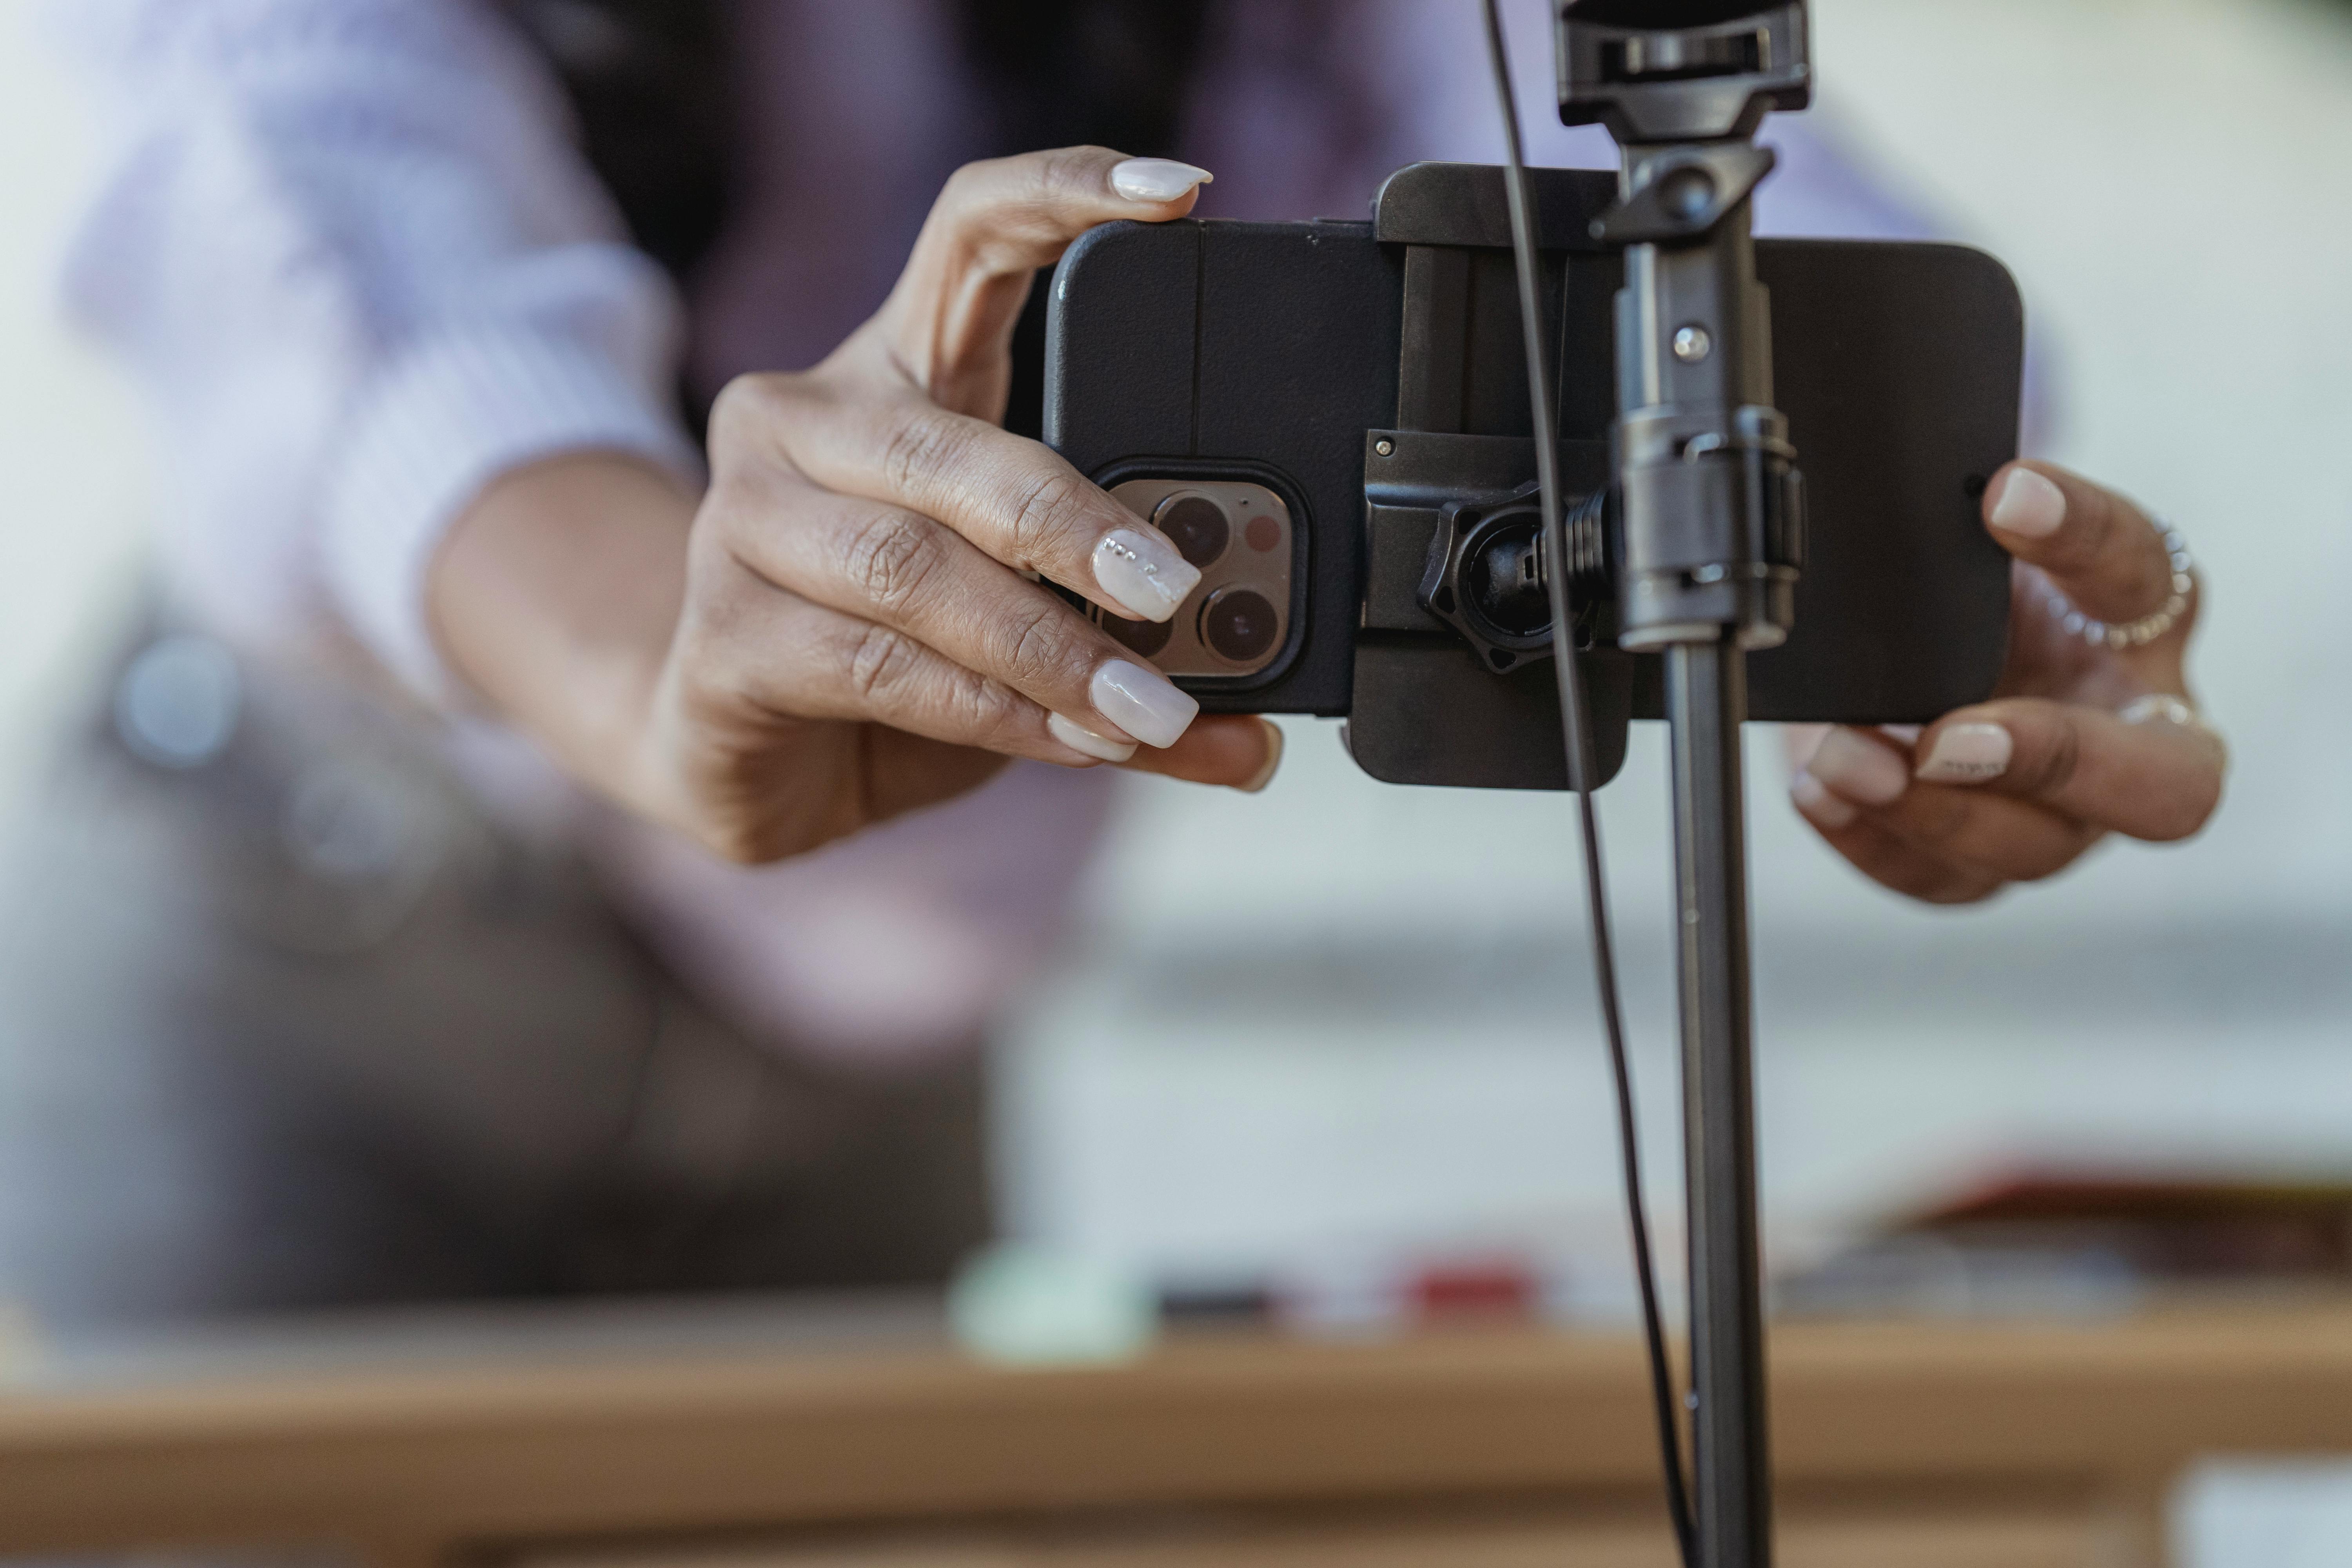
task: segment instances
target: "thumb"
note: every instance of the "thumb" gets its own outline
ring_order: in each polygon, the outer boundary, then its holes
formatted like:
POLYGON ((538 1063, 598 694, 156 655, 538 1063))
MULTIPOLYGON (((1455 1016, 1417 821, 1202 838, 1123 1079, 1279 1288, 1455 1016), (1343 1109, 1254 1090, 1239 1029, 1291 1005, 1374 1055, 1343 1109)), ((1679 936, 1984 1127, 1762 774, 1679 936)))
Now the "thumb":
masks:
POLYGON ((2181 617, 2169 637, 2185 641, 2195 587, 2184 557, 2176 561, 2163 532, 2138 507, 2126 498, 2053 465, 2016 461, 2002 470, 1986 491, 1983 509, 1987 528, 2013 557, 2040 568, 2084 615, 2112 626, 2123 626, 2169 610, 2181 617))
POLYGON ((2227 752, 2212 732, 2195 723, 2137 721, 2096 709, 2039 699, 2004 699, 1958 710, 1928 727, 1916 742, 1915 776, 1923 783, 1978 789, 2041 804, 2067 816, 2146 841, 2178 841, 2200 831, 2221 800, 2227 752))

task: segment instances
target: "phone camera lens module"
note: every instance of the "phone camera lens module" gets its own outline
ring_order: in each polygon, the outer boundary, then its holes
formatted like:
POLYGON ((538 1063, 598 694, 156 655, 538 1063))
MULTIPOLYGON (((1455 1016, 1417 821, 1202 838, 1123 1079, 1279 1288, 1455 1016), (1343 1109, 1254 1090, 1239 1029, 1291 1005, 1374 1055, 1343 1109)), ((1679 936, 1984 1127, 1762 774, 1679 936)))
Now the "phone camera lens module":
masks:
POLYGON ((1130 650, 1147 658, 1155 657, 1167 647, 1173 636, 1173 624, 1129 620, 1106 614, 1099 617, 1102 626, 1113 638, 1130 650))
POLYGON ((1186 561, 1195 567, 1205 570, 1225 552, 1232 531, 1223 509, 1214 501, 1196 494, 1172 498, 1160 508, 1153 521, 1176 546, 1186 561))
POLYGON ((1279 633, 1278 616, 1274 605, 1263 595, 1248 589, 1225 589, 1213 595, 1202 612, 1201 638, 1222 658, 1235 665, 1247 665, 1264 658, 1276 646, 1279 633))

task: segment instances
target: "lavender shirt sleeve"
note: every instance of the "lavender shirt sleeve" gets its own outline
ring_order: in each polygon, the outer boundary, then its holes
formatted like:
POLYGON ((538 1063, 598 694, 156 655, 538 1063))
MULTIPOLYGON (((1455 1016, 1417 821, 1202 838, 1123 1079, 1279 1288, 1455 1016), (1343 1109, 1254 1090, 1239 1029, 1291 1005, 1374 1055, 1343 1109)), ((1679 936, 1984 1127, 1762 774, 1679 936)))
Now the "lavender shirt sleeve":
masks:
POLYGON ((51 26, 96 84, 107 156, 66 267, 72 313, 128 361, 155 405, 170 476, 162 543, 174 586, 222 629, 268 641, 334 616, 425 695, 445 694, 425 615, 425 570, 440 534, 487 482, 507 469, 568 449, 621 449, 690 474, 699 460, 671 411, 681 330, 667 279, 625 242, 618 219, 571 146, 561 97, 487 11, 463 0, 58 0, 51 26))

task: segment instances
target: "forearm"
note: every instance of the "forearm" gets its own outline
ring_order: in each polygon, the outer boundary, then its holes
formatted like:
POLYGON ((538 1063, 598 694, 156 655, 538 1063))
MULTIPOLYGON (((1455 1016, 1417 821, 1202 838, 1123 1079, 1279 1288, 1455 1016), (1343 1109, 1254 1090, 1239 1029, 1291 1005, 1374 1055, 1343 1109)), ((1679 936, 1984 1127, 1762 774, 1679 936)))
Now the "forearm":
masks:
POLYGON ((521 468, 497 480, 453 524, 433 557, 426 586, 435 638, 449 668, 499 716, 537 740, 559 763, 593 788, 628 804, 644 805, 643 768, 650 710, 685 596, 688 538, 698 502, 677 479, 650 462, 614 453, 570 454, 521 468))
POLYGON ((555 82, 481 0, 51 0, 58 29, 94 88, 106 147, 63 276, 75 316, 141 375, 171 448, 204 454, 175 475, 173 558, 189 563, 195 606, 254 636, 299 640, 325 606, 401 680, 429 699, 448 670, 425 615, 427 571, 455 517, 490 477, 558 452, 631 452, 685 474, 700 458, 675 419, 677 300, 654 264, 632 249, 573 145, 555 82))

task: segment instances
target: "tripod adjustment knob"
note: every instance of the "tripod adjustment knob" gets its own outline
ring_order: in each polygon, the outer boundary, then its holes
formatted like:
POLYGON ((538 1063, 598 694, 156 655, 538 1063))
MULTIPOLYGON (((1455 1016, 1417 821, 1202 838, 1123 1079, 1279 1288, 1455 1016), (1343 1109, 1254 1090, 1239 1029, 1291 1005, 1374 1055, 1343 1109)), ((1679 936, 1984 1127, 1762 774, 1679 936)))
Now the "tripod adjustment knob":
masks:
MULTIPOLYGON (((1551 562, 1542 536, 1541 510, 1533 485, 1495 504, 1456 503, 1443 510, 1416 597, 1424 610, 1457 631, 1490 669, 1502 673, 1552 656, 1553 630, 1549 594, 1551 562)), ((1579 605, 1579 647, 1593 641, 1593 613, 1611 600, 1606 543, 1607 492, 1579 499, 1563 519, 1569 541, 1570 602, 1579 605)))

